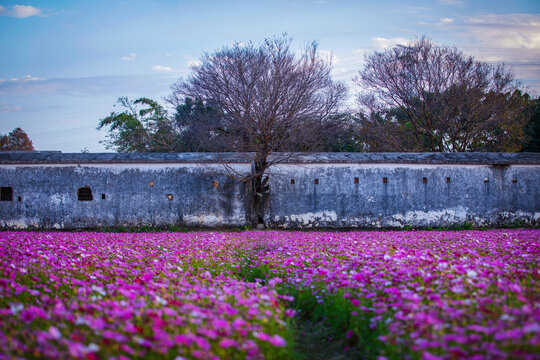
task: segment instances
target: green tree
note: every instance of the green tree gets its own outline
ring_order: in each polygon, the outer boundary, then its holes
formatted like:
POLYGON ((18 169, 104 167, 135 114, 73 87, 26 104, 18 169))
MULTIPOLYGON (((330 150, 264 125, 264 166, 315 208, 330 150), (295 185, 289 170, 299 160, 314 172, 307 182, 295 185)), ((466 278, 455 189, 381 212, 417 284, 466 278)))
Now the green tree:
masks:
POLYGON ((121 112, 113 112, 108 116, 99 121, 98 130, 108 126, 109 133, 105 142, 107 149, 113 149, 119 152, 176 152, 179 147, 179 136, 177 128, 169 118, 167 112, 163 107, 153 100, 146 98, 140 98, 134 101, 129 100, 127 97, 122 97, 117 100, 117 104, 125 110, 121 112))
POLYGON ((186 97, 183 103, 177 104, 174 120, 176 126, 180 131, 180 136, 179 141, 180 145, 179 152, 198 152, 223 151, 227 148, 223 142, 225 141, 224 132, 223 115, 221 111, 215 107, 211 106, 200 99, 194 99, 186 97))
POLYGON ((540 98, 531 101, 530 106, 530 117, 525 129, 528 139, 525 144, 522 150, 529 152, 540 152, 540 98))

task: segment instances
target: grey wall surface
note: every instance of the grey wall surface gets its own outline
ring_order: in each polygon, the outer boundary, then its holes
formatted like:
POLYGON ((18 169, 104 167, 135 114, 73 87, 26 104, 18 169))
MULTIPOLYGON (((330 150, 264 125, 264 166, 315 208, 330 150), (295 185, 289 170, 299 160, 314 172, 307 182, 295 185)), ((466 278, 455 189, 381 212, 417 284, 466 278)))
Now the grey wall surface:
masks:
MULTIPOLYGON (((467 222, 477 225, 503 225, 518 221, 534 225, 540 221, 540 154, 399 154, 338 154, 317 153, 292 155, 282 163, 271 168, 269 197, 264 223, 274 228, 369 228, 415 226, 450 226, 467 222)), ((0 153, 0 186, 13 188, 13 201, 0 201, 0 226, 8 229, 21 228, 60 229, 129 226, 179 226, 212 228, 237 227, 251 224, 251 185, 233 180, 226 172, 248 175, 251 171, 250 154, 67 154, 47 152, 0 153), (77 189, 90 186, 93 196, 93 201, 78 201, 77 189)))
POLYGON ((449 226, 468 222, 478 225, 500 225, 521 221, 534 224, 540 218, 540 166, 524 165, 449 165, 427 164, 298 164, 278 166, 272 179, 269 211, 267 221, 274 226, 288 228, 309 227, 402 227, 406 225, 417 226, 449 226))
MULTIPOLYGON (((246 213, 250 198, 248 187, 222 175, 216 174, 209 165, 201 166, 194 164, 160 164, 156 165, 140 164, 131 164, 124 166, 114 165, 34 165, 0 166, 0 185, 13 187, 13 201, 0 201, 0 225, 6 228, 90 228, 132 226, 144 226, 165 227, 172 225, 194 227, 226 227, 241 226, 249 222, 249 213, 246 213), (78 201, 77 189, 88 186, 93 195, 93 201, 78 201)), ((250 166, 244 165, 239 171, 249 171, 250 166)))

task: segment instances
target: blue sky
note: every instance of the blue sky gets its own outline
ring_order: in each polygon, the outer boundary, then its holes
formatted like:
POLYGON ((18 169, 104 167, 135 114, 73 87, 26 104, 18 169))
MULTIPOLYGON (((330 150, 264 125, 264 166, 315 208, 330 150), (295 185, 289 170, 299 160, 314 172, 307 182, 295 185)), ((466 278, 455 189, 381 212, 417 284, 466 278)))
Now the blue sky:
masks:
POLYGON ((347 85, 352 99, 356 90, 351 80, 362 67, 364 54, 410 40, 425 34, 440 44, 453 45, 481 60, 510 63, 528 91, 540 96, 540 1, 483 1, 461 0, 402 1, 341 1, 337 0, 287 1, 201 1, 192 0, 170 1, 0 1, 0 133, 5 134, 17 127, 24 128, 38 150, 60 150, 64 152, 78 152, 84 149, 94 152, 106 151, 101 142, 107 132, 95 130, 99 120, 111 112, 118 96, 134 98, 145 96, 161 101, 168 94, 170 85, 180 77, 189 74, 189 68, 202 54, 238 42, 257 41, 286 32, 294 39, 292 47, 299 48, 307 42, 318 40, 321 51, 333 54, 335 61, 333 76, 347 85))

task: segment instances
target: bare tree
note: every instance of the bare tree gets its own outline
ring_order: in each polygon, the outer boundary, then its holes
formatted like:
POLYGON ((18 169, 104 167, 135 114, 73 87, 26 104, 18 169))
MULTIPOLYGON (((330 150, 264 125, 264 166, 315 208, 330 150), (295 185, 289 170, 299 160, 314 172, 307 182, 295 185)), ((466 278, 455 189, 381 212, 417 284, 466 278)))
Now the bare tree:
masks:
POLYGON ((315 42, 308 45, 300 55, 290 49, 291 39, 285 36, 265 39, 260 45, 238 43, 202 57, 200 64, 192 67, 192 74, 185 80, 181 79, 172 86, 172 95, 167 99, 175 107, 187 97, 200 100, 222 112, 222 125, 220 129, 226 141, 223 142, 226 151, 239 151, 252 153, 254 169, 251 177, 236 177, 241 181, 254 181, 254 210, 259 221, 263 218, 263 195, 268 192, 269 168, 284 159, 288 155, 279 156, 271 153, 293 149, 300 137, 304 136, 304 142, 309 142, 309 138, 312 134, 310 124, 320 123, 334 114, 345 95, 345 87, 331 80, 331 59, 324 59, 319 56, 315 42))
POLYGON ((415 142, 411 150, 448 151, 519 151, 523 140, 523 128, 526 118, 523 111, 525 104, 520 93, 517 89, 515 78, 511 70, 503 64, 496 66, 475 60, 472 56, 466 56, 455 47, 439 46, 423 36, 405 46, 400 45, 384 51, 374 53, 366 57, 366 65, 355 81, 365 92, 359 99, 363 111, 368 113, 367 119, 372 118, 371 114, 396 109, 403 111, 414 134, 415 142))

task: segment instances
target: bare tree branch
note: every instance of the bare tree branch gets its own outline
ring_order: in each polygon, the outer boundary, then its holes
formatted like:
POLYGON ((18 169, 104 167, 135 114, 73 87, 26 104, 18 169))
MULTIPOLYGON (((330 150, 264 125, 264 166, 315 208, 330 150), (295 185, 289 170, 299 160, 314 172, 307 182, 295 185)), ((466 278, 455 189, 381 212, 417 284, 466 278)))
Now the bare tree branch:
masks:
POLYGON ((364 117, 364 126, 381 127, 370 121, 383 113, 400 109, 405 116, 401 118, 411 129, 415 142, 409 150, 440 151, 518 151, 524 135, 523 126, 526 120, 523 115, 524 101, 519 101, 521 94, 518 90, 514 75, 506 65, 493 66, 465 55, 455 47, 440 46, 423 36, 405 46, 399 45, 391 49, 374 53, 366 57, 366 65, 355 81, 365 92, 372 95, 366 104, 366 96, 359 97, 362 112, 369 114, 364 117), (380 109, 373 113, 372 108, 380 109))

